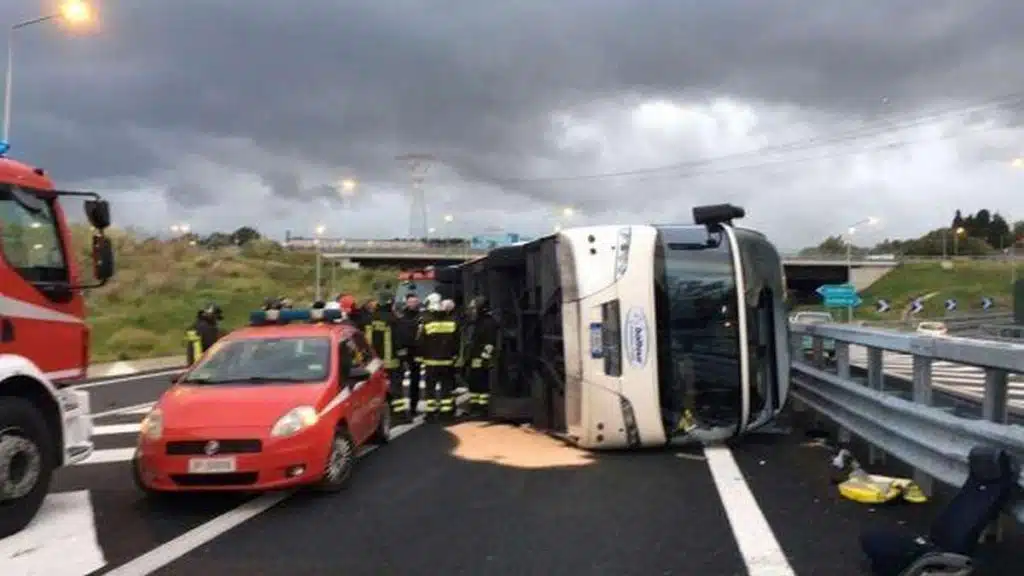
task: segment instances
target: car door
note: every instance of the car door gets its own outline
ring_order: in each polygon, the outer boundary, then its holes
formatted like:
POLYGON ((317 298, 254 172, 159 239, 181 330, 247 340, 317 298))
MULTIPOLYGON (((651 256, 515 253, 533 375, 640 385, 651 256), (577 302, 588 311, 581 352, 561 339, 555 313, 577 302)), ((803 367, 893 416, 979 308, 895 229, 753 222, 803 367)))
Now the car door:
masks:
POLYGON ((349 338, 354 354, 351 371, 349 377, 352 392, 353 406, 353 418, 356 429, 352 430, 358 442, 362 442, 368 438, 377 426, 377 415, 372 402, 373 394, 371 383, 372 367, 375 357, 362 332, 355 332, 349 338))

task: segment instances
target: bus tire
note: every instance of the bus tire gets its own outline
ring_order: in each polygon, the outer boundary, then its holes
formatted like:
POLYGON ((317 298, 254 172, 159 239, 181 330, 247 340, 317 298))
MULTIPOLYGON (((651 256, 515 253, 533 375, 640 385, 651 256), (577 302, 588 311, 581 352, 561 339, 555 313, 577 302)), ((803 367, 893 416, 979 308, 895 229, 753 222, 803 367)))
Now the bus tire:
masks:
POLYGON ((48 490, 55 463, 54 442, 53 436, 39 410, 29 401, 15 397, 0 397, 0 539, 19 532, 29 524, 42 505, 48 490))

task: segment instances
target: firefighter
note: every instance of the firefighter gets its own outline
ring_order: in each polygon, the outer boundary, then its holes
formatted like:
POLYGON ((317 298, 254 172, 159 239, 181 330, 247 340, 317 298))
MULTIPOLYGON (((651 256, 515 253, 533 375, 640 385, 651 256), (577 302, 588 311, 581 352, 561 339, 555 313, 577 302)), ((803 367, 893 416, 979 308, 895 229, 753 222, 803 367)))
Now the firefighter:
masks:
POLYGON ((223 319, 223 313, 218 305, 211 303, 204 308, 198 311, 194 324, 185 333, 186 347, 186 358, 188 366, 193 364, 223 335, 218 323, 223 319))
POLYGON ((453 418, 455 411, 454 385, 455 381, 455 363, 460 350, 460 331, 453 315, 454 303, 450 301, 442 302, 440 294, 432 293, 427 298, 427 313, 419 329, 417 341, 418 352, 425 370, 427 399, 425 409, 428 417, 438 413, 445 418, 453 418))
POLYGON ((398 365, 390 374, 391 380, 392 408, 397 416, 410 419, 414 418, 417 412, 420 397, 421 365, 417 359, 416 339, 421 320, 419 299, 413 294, 408 294, 404 303, 394 305, 394 328, 393 332, 396 358, 398 365), (407 398, 404 389, 405 372, 409 373, 409 390, 407 398))
POLYGON ((395 331, 396 319, 393 308, 393 296, 387 293, 382 293, 379 297, 380 306, 376 306, 369 315, 369 321, 364 329, 367 340, 381 361, 391 383, 391 406, 392 414, 400 419, 408 418, 408 405, 398 401, 404 397, 403 391, 399 386, 397 393, 393 384, 397 376, 400 387, 402 380, 400 366, 396 353, 395 338, 395 331))
POLYGON ((497 321, 492 315, 486 298, 478 297, 472 300, 466 310, 466 323, 464 352, 461 356, 465 358, 465 379, 470 395, 470 412, 484 417, 488 412, 491 368, 494 364, 499 329, 497 321))

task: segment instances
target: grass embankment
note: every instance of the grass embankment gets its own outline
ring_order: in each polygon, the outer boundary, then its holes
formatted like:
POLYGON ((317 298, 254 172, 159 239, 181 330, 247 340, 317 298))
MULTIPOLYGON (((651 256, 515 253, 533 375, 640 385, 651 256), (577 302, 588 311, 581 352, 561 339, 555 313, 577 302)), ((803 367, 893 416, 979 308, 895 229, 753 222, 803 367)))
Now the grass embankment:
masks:
MULTIPOLYGON (((1007 312, 1012 310, 1011 266, 1008 262, 987 261, 954 261, 951 268, 943 268, 942 263, 909 263, 898 266, 861 293, 864 302, 855 312, 857 319, 873 321, 899 321, 912 299, 932 293, 937 293, 926 300, 922 311, 916 318, 941 318, 949 315, 944 308, 944 302, 951 297, 959 303, 955 315, 982 314, 981 302, 983 297, 993 298, 995 305, 989 312, 1007 312), (876 313, 875 304, 880 298, 891 302, 892 310, 886 313, 876 313)), ((833 314, 838 318, 845 318, 845 310, 836 310, 833 314)), ((1018 277, 1024 270, 1018 268, 1018 277)), ((818 305, 812 309, 823 309, 818 305)))
MULTIPOLYGON (((105 286, 87 293, 89 321, 92 331, 92 362, 99 362, 184 354, 183 335, 201 307, 215 301, 223 310, 227 330, 244 324, 252 310, 259 308, 267 296, 288 296, 301 306, 314 298, 315 256, 309 253, 289 252, 270 242, 253 242, 244 247, 210 250, 179 241, 172 242, 139 238, 122 231, 111 231, 115 248, 116 276, 105 286)), ((338 270, 336 274, 337 284, 324 289, 334 292, 346 291, 362 297, 371 295, 373 281, 394 277, 395 270, 338 270)), ((77 231, 79 248, 85 250, 84 231, 77 231)), ((325 270, 325 286, 330 280, 329 270, 325 270)))

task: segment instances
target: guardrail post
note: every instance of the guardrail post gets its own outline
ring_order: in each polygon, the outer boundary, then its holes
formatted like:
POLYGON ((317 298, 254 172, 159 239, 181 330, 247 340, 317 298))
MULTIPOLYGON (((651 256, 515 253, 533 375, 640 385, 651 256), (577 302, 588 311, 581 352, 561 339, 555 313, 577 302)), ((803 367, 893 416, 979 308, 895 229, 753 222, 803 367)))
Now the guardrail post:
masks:
MULTIPOLYGON (((1003 424, 1008 423, 1008 408, 1007 404, 1008 394, 1008 373, 1002 370, 992 369, 985 369, 985 387, 982 408, 982 417, 987 420, 1003 424)), ((1002 542, 1006 522, 1005 515, 1001 515, 986 530, 981 539, 991 538, 998 542, 1002 542)))
MULTIPOLYGON (((932 382, 932 358, 914 355, 912 367, 913 373, 912 399, 915 403, 929 406, 933 405, 932 382)), ((913 476, 915 482, 929 498, 934 493, 933 479, 922 471, 915 469, 913 476)))
POLYGON ((1008 395, 1008 375, 1005 371, 994 369, 985 369, 985 386, 982 413, 983 419, 999 423, 1007 423, 1008 417, 1007 399, 1008 395))
POLYGON ((824 339, 818 336, 814 336, 812 342, 812 364, 820 368, 825 366, 824 353, 824 339))
MULTIPOLYGON (((879 391, 883 391, 884 387, 884 357, 882 349, 869 347, 867 350, 867 382, 870 389, 879 391)), ((869 446, 869 464, 874 464, 885 461, 885 453, 873 445, 869 446)))
MULTIPOLYGON (((844 380, 851 380, 850 359, 850 343, 837 340, 835 342, 835 354, 837 371, 837 375, 844 380)), ((850 431, 844 427, 839 426, 838 433, 838 440, 840 444, 848 444, 851 439, 850 431)))

